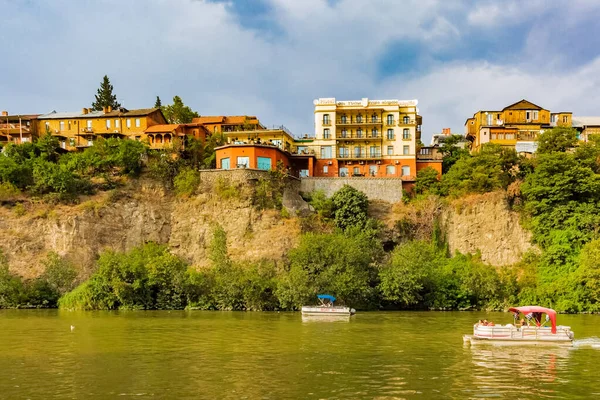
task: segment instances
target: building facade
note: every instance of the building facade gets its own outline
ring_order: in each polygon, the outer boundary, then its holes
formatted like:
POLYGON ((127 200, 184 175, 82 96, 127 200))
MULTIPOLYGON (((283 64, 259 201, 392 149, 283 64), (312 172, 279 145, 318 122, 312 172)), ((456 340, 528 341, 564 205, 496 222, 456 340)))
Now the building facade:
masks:
POLYGON ((192 119, 192 123, 202 124, 210 133, 228 132, 241 131, 250 131, 266 129, 260 122, 256 116, 203 116, 192 119))
POLYGON ((316 154, 315 176, 332 177, 401 177, 407 180, 414 180, 417 172, 416 160, 417 144, 420 140, 422 119, 418 113, 417 100, 372 100, 365 98, 360 100, 338 101, 334 98, 320 98, 314 100, 315 136, 312 146, 316 154))
POLYGON ((58 138, 61 148, 68 151, 83 149, 92 146, 94 141, 100 137, 107 138, 111 137, 124 138, 141 141, 150 141, 146 131, 150 126, 166 124, 166 119, 159 108, 129 110, 122 108, 114 110, 109 106, 100 111, 93 111, 84 107, 81 112, 52 112, 37 116, 37 131, 40 136, 47 132, 58 138))
POLYGON ((32 142, 37 135, 37 128, 36 119, 39 115, 11 115, 6 111, 2 111, 0 115, 0 145, 4 145, 10 143, 19 144, 28 142, 32 142))
POLYGON ((518 152, 533 153, 537 147, 536 139, 544 130, 557 126, 572 127, 572 112, 559 112, 553 113, 524 99, 499 110, 480 110, 465 122, 465 136, 471 143, 471 151, 478 151, 484 143, 494 143, 513 148, 518 152))

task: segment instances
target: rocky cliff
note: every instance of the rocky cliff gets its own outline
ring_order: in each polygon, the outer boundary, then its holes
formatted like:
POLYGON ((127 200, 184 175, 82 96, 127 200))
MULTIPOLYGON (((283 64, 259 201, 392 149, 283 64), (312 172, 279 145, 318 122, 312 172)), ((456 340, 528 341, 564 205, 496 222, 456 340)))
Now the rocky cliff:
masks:
MULTIPOLYGON (((228 180, 231 187, 219 189, 211 175, 203 178, 199 194, 186 198, 176 197, 154 182, 142 180, 130 182, 127 187, 111 192, 106 192, 87 199, 75 206, 53 206, 27 201, 17 206, 0 206, 0 247, 7 257, 12 270, 26 277, 36 276, 43 271, 43 261, 49 252, 55 252, 71 261, 80 268, 83 276, 89 275, 94 261, 102 251, 107 249, 125 251, 149 240, 168 245, 172 252, 198 268, 208 264, 207 251, 215 224, 220 224, 227 233, 230 256, 235 260, 252 260, 265 259, 281 261, 288 249, 296 245, 300 236, 300 224, 298 218, 282 218, 281 212, 273 210, 258 211, 252 204, 252 184, 243 177, 228 180)), ((419 224, 418 234, 424 236, 431 234, 434 216, 439 217, 451 250, 466 253, 480 251, 483 260, 494 265, 505 265, 517 262, 530 247, 531 235, 520 226, 518 214, 510 210, 502 193, 491 193, 444 205, 437 200, 426 204, 420 209, 402 206, 404 214, 411 213, 416 221, 426 221, 419 224)), ((386 222, 392 231, 397 226, 399 215, 395 206, 380 201, 372 211, 372 215, 386 222)), ((300 208, 303 202, 297 194, 287 190, 283 200, 300 208)))
POLYGON ((482 260, 496 266, 513 264, 521 260, 524 253, 534 248, 531 242, 532 234, 521 226, 519 213, 511 211, 504 192, 494 192, 481 195, 473 196, 452 202, 444 208, 441 214, 442 228, 446 235, 446 239, 452 252, 457 251, 464 253, 473 253, 480 251, 482 260))
POLYGON ((142 180, 131 182, 126 188, 94 196, 75 206, 52 206, 27 202, 17 207, 0 207, 0 247, 8 259, 11 269, 25 277, 37 276, 43 269, 43 261, 49 252, 55 252, 71 261, 81 269, 84 276, 88 275, 95 259, 102 250, 109 249, 120 251, 127 250, 147 241, 152 241, 168 245, 173 252, 193 265, 201 267, 208 264, 206 252, 216 223, 220 224, 227 233, 230 256, 234 259, 256 260, 261 259, 281 260, 288 249, 296 244, 300 231, 298 220, 293 218, 281 218, 281 212, 272 210, 258 211, 252 205, 251 196, 243 192, 248 187, 238 186, 228 193, 226 199, 215 193, 213 184, 205 184, 199 194, 188 198, 178 198, 167 192, 158 184, 142 180))

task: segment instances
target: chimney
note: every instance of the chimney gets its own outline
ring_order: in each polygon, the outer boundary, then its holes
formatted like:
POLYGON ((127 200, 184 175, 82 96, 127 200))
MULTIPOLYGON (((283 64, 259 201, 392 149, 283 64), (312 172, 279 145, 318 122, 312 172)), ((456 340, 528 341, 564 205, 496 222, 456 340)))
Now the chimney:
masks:
POLYGON ((82 112, 83 115, 88 114, 88 112, 89 112, 87 108, 84 108, 83 107, 82 112))
POLYGON ((2 110, 1 115, 5 117, 8 116, 8 111, 3 111, 2 110))
POLYGON ((108 106, 107 108, 107 112, 109 113, 112 112, 112 106, 108 106))
POLYGON ((107 112, 107 107, 105 106, 103 106, 103 113, 106 114, 107 112))

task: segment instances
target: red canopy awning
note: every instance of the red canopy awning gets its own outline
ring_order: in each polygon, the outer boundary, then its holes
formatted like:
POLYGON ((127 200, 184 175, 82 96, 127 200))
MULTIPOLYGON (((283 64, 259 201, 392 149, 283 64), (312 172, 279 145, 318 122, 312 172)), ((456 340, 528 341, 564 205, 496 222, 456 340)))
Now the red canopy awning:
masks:
POLYGON ((551 324, 551 331, 554 335, 556 332, 556 318, 557 314, 555 310, 538 306, 525 306, 521 307, 512 307, 508 310, 514 313, 521 313, 525 315, 529 314, 533 314, 536 319, 538 326, 541 321, 541 314, 544 313, 549 317, 551 324), (539 318, 534 314, 539 313, 539 318))

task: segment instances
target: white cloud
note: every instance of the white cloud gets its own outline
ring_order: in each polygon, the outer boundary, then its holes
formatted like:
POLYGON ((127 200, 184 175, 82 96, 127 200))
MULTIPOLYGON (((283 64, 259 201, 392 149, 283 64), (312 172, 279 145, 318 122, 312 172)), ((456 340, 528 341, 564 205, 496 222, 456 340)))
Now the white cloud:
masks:
MULTIPOLYGON (((6 43, 10 57, 0 64, 0 108, 16 113, 45 112, 52 110, 77 110, 90 104, 103 75, 108 74, 121 101, 129 108, 150 107, 158 94, 166 104, 176 94, 201 114, 254 114, 267 124, 285 124, 297 134, 313 132, 312 100, 318 97, 419 99, 426 137, 446 126, 462 130, 463 121, 480 108, 499 108, 525 97, 547 108, 559 108, 593 115, 589 100, 596 99, 598 62, 590 63, 564 74, 553 72, 551 67, 535 74, 531 65, 508 67, 478 61, 439 63, 420 73, 382 78, 377 73, 380 56, 395 58, 400 54, 387 53, 391 43, 417 43, 425 52, 450 46, 462 36, 463 28, 453 15, 466 13, 469 4, 437 0, 372 0, 340 0, 333 8, 324 1, 270 0, 275 13, 269 20, 275 21, 283 33, 278 37, 240 26, 230 7, 219 3, 181 0, 72 2, 65 0, 29 5, 0 0, 0 8, 9 16, 8 29, 0 30, 0 42, 6 43)), ((468 17, 470 24, 479 24, 483 16, 519 14, 512 2, 505 8, 485 11, 481 6, 468 17)), ((531 33, 530 43, 543 36, 531 33)))

